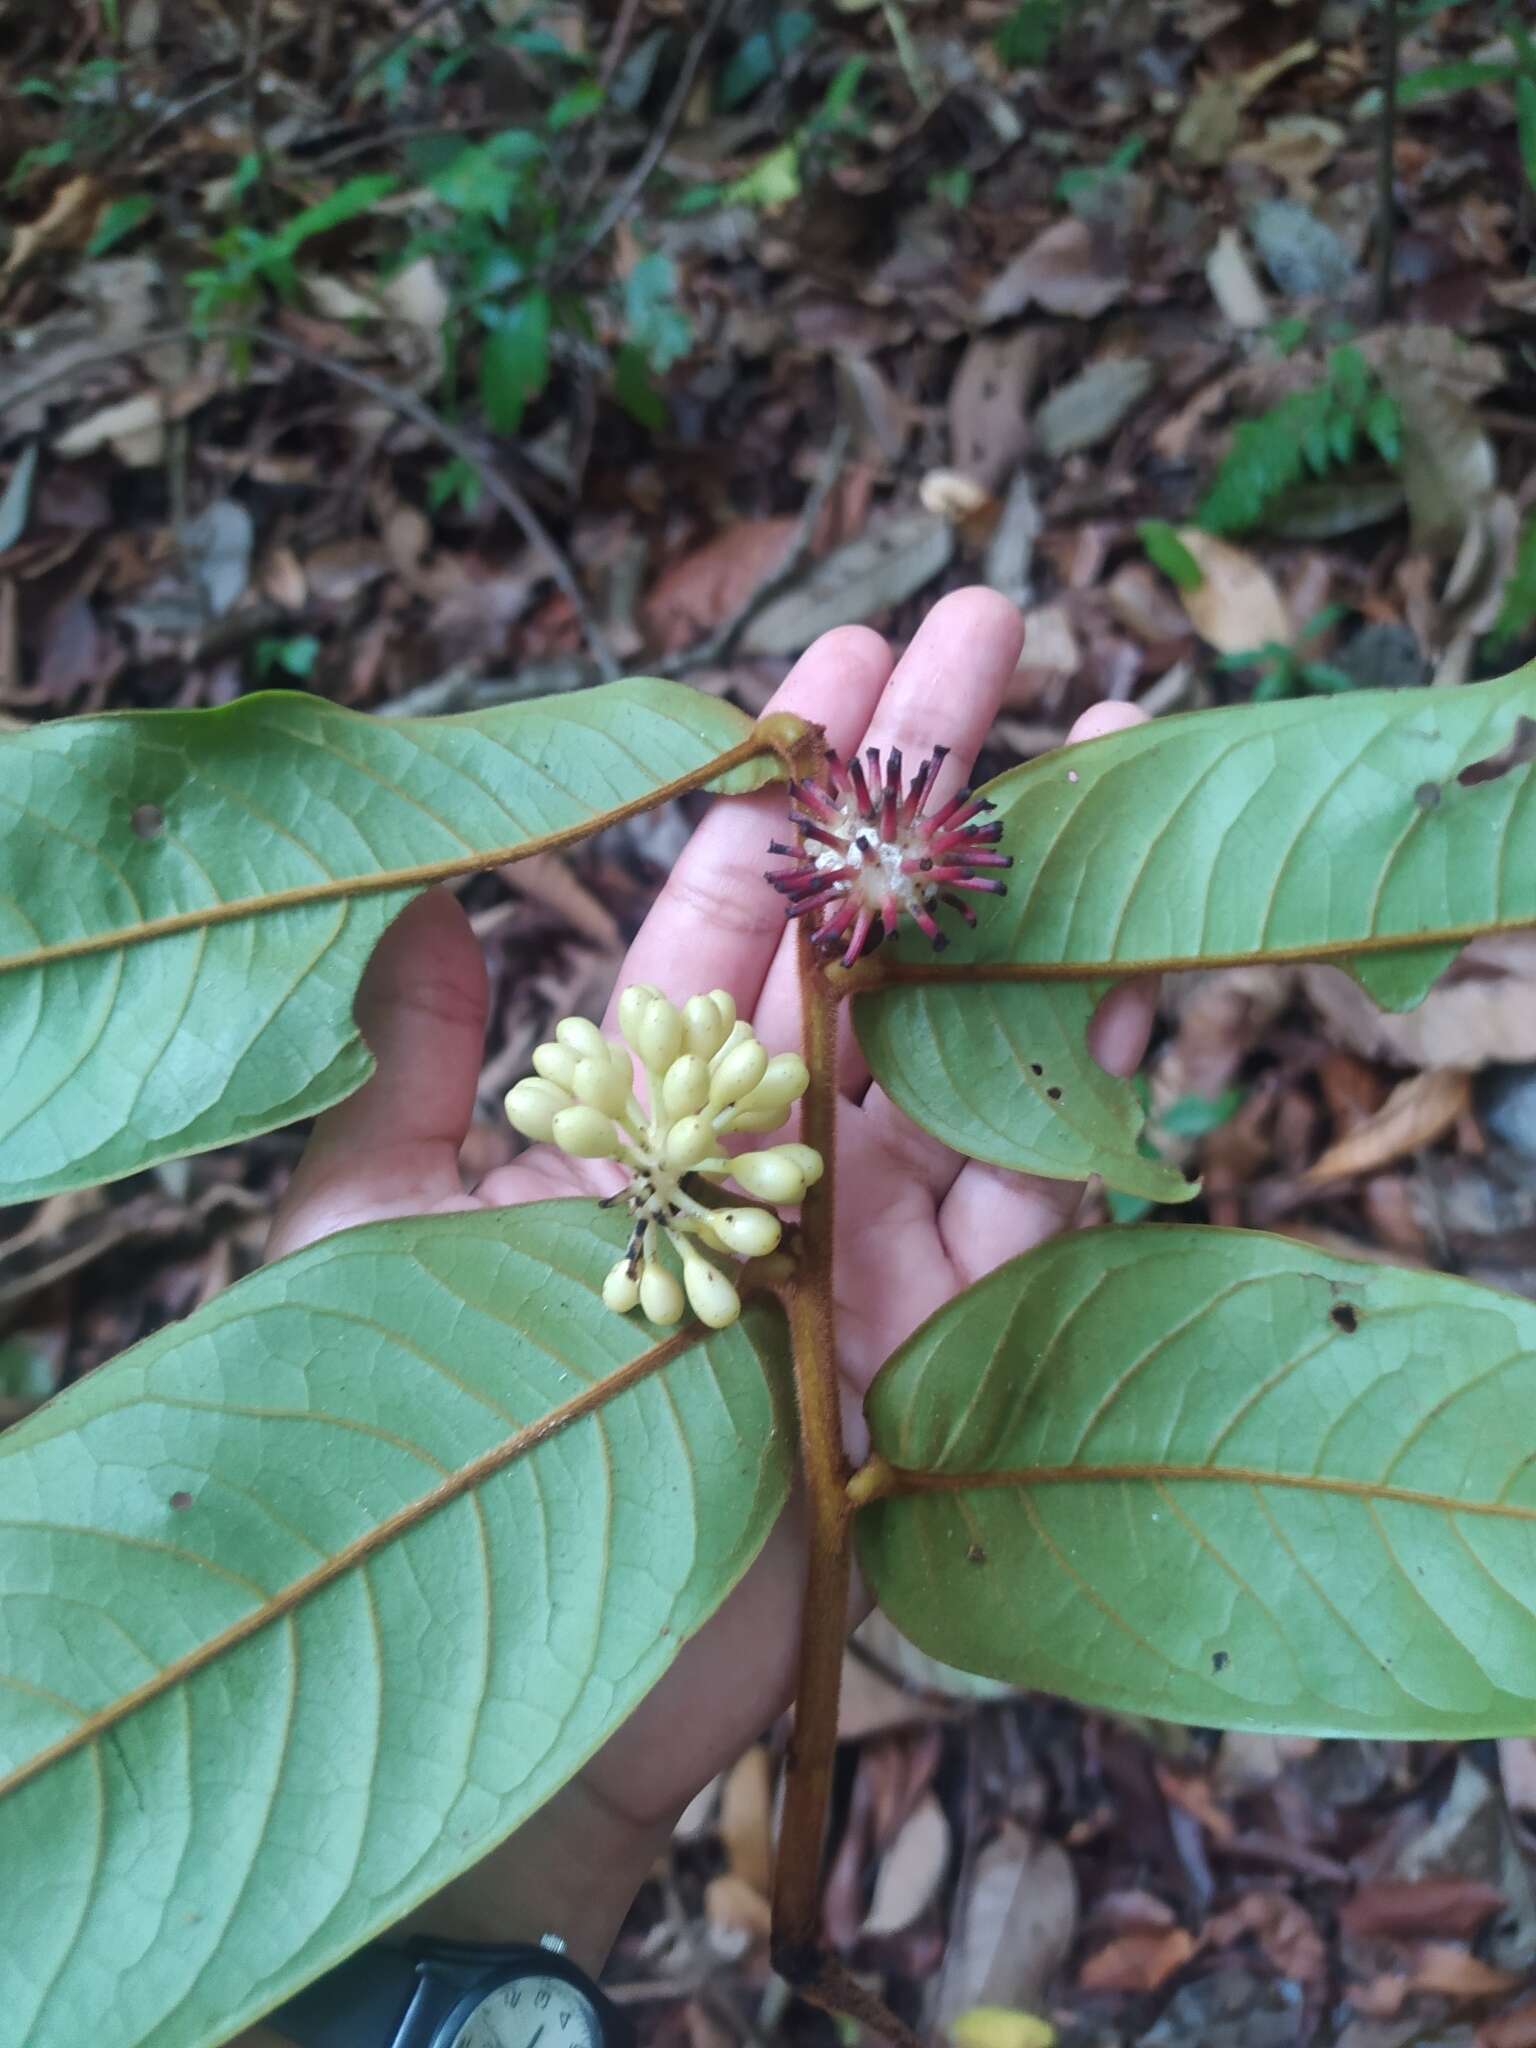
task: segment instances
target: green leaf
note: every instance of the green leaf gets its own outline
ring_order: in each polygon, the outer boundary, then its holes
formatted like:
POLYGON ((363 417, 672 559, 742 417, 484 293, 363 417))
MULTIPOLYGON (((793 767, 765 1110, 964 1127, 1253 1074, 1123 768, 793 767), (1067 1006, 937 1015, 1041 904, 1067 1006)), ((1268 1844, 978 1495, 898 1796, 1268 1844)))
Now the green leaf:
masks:
POLYGON ((624 282, 625 317, 630 340, 643 354, 650 368, 659 375, 687 356, 694 342, 693 325, 678 303, 678 277, 675 262, 662 252, 650 252, 633 265, 624 282))
POLYGON ((800 144, 792 140, 770 152, 738 180, 727 186, 722 196, 727 203, 771 208, 785 205, 799 196, 801 187, 800 172, 800 144))
POLYGON ((1122 974, 1282 956, 1337 959, 1382 1004, 1411 1008, 1474 932, 1536 923, 1536 663, 1509 677, 1452 692, 1372 691, 1179 715, 1037 759, 987 785, 1014 866, 1006 899, 986 899, 975 932, 956 931, 933 979, 857 995, 854 1024, 877 1078, 912 1119, 970 1155, 1019 1169, 1075 1179, 1099 1171, 1114 1188, 1168 1202, 1193 1192, 1172 1170, 1136 1153, 1142 1114, 1129 1087, 1104 1075, 1086 1053, 1082 1034, 1110 967, 1122 974), (968 967, 997 968, 1011 962, 1036 968, 1040 980, 959 980, 968 967))
POLYGON ((87 257, 101 257, 128 237, 153 216, 156 210, 156 202, 150 195, 140 194, 112 202, 103 211, 87 247, 87 257))
MULTIPOLYGON (((669 682, 639 679, 467 716, 379 721, 300 694, 255 695, 214 711, 134 713, 58 721, 0 738, 0 1206, 116 1177, 177 1155, 235 1141, 323 1108, 361 1085, 373 1066, 350 1014, 357 980, 383 929, 430 880, 501 864, 534 838, 585 829, 593 819, 697 772, 751 735, 750 721, 728 704, 669 682)), ((745 768, 746 786, 775 778, 777 763, 761 757, 745 768)))
POLYGON ((551 104, 545 116, 545 126, 552 134, 590 120, 602 107, 606 98, 605 87, 594 79, 581 82, 556 98, 551 104))
POLYGON ((1423 68, 1400 79, 1398 86, 1398 104, 1405 108, 1467 90, 1508 84, 1518 76, 1517 68, 1514 64, 1468 60, 1423 68))
POLYGON ((504 228, 514 204, 523 193, 535 166, 542 164, 545 152, 543 141, 530 131, 508 130, 484 144, 467 144, 429 178, 431 187, 452 210, 471 217, 487 217, 504 228))
POLYGON ((1164 520, 1150 519, 1140 523, 1137 532, 1149 561, 1173 582, 1180 591, 1191 591, 1200 588, 1205 578, 1197 560, 1179 536, 1175 528, 1164 520))
POLYGON ((725 67, 717 90, 721 110, 729 111, 750 98, 777 74, 785 59, 816 32, 815 16, 802 9, 787 9, 778 13, 769 27, 744 37, 725 67))
POLYGON ((1515 564, 1503 593, 1500 614, 1493 630, 1494 644, 1507 644, 1523 637, 1536 623, 1536 517, 1528 520, 1521 533, 1515 564))
POLYGON ((1001 62, 1008 67, 1037 67, 1049 60, 1076 4, 1076 0, 1024 0, 1002 22, 994 33, 994 46, 1001 62))
POLYGON ((1206 1725, 1393 1737, 1471 1738, 1536 1727, 1536 1305, 1451 1278, 1335 1259, 1310 1246, 1258 1234, 1154 1227, 1071 1234, 999 1270, 934 1316, 884 1367, 865 1400, 874 1450, 895 1466, 960 1482, 960 1490, 914 1491, 878 1502, 857 1517, 858 1550, 868 1582, 896 1625, 929 1654, 973 1670, 1129 1712, 1206 1725))
POLYGON ((346 182, 324 200, 300 213, 282 227, 275 239, 282 253, 290 257, 306 241, 369 212, 398 188, 398 179, 388 175, 361 176, 346 182))
POLYGON ((8 2031, 31 2048, 196 2048, 226 2039, 465 1869, 551 1798, 645 1697, 759 1552, 787 1496, 795 1434, 785 1333, 778 1308, 762 1303, 727 1332, 662 1332, 604 1309, 599 1290, 626 1228, 588 1201, 370 1225, 273 1265, 87 1379, 0 1441, 8 1524, 0 1551, 0 1849, 10 1892, 0 1974, 8 2031))
POLYGON ((613 362, 613 380, 614 394, 625 411, 641 425, 653 433, 662 431, 667 425, 669 412, 665 397, 658 387, 644 352, 633 343, 625 343, 616 351, 613 362))
POLYGON ((497 433, 514 434, 520 429, 528 402, 544 390, 549 377, 551 301, 546 289, 529 290, 508 312, 498 312, 482 347, 480 389, 487 422, 497 433))

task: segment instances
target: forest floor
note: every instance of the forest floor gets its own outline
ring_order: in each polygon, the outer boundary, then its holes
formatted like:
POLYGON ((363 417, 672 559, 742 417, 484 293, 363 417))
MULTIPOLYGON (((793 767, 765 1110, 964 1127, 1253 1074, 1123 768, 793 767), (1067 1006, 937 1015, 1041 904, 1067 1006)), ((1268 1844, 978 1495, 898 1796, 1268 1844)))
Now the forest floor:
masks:
MULTIPOLYGON (((1384 149, 1385 20, 1366 0, 806 0, 613 0, 588 6, 508 0, 92 0, 75 8, 0 7, 0 728, 110 708, 218 705, 257 687, 296 687, 378 715, 477 708, 635 672, 678 675, 756 711, 820 630, 866 620, 900 643, 944 589, 988 581, 1025 609, 1028 643, 983 764, 989 773, 1051 748, 1096 698, 1134 699, 1155 715, 1250 697, 1476 681, 1536 654, 1536 51, 1514 6, 1398 1, 1397 112, 1384 149)), ((829 1935, 908 2017, 940 2029, 977 2004, 1039 2015, 1062 2043, 1184 2048, 1531 2048, 1536 2042, 1536 1745, 1288 1741, 1145 1724, 947 1679, 876 1623, 851 1651, 826 1909, 829 1935)), ((1331 1250, 1447 1269, 1536 1296, 1536 935, 1476 944, 1418 1012, 1381 1016, 1333 969, 1253 968, 1172 981, 1146 1072, 1153 1142, 1205 1180, 1197 1217, 1297 1234, 1331 1250)), ((0 1216, 0 1422, 250 1271, 303 1139, 294 1130, 0 1216)), ((715 2048, 831 2034, 770 1975, 764 1936, 779 1728, 693 1806, 625 1931, 610 1974, 651 2042, 715 2048)), ((691 824, 671 810, 466 890, 496 991, 470 1177, 513 1154, 500 1099, 555 1015, 602 1012, 625 948, 691 824)), ((966 2048, 1027 2048, 1050 2037, 1019 2026, 966 2048)))

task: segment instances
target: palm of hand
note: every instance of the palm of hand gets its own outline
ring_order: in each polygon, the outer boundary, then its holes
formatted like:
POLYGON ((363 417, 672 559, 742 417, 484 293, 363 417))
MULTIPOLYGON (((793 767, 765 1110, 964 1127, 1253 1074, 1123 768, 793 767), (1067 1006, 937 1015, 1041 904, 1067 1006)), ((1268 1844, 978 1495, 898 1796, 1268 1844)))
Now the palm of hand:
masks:
MULTIPOLYGON (((359 1018, 379 1065, 368 1086, 321 1121, 273 1230, 274 1255, 343 1227, 388 1216, 496 1206, 612 1189, 602 1171, 538 1148, 465 1193, 457 1159, 473 1106, 484 1036, 486 997, 480 950, 455 902, 437 893, 414 903, 385 937, 359 995, 359 1018)), ((912 1126, 870 1081, 849 1035, 841 1049, 838 1142, 838 1346, 849 1394, 861 1394, 886 1356, 962 1286, 1068 1224, 1080 1190, 967 1162, 912 1126)), ((792 1507, 747 1578, 644 1705, 557 1803, 566 1854, 607 1856, 612 1830, 626 1833, 635 1882, 676 1810, 773 1720, 792 1692, 804 1550, 800 1516, 792 1507)), ((942 741, 952 749, 939 795, 958 786, 984 738, 1017 660, 1022 625, 1014 608, 989 591, 960 592, 937 606, 895 670, 883 641, 858 627, 829 634, 805 655, 771 705, 824 725, 836 749, 896 745, 913 761, 942 741)), ((675 1000, 716 985, 728 989, 771 1053, 800 1044, 794 950, 779 901, 762 883, 766 843, 782 825, 781 795, 716 804, 683 855, 622 968, 619 985, 649 980, 675 1000)), ((459 1881, 447 1923, 456 1931, 496 1933, 517 1917, 516 1886, 504 1863, 497 1881, 487 1866, 459 1881)), ((1131 988, 1107 1002, 1095 1023, 1094 1051, 1107 1067, 1124 1072, 1139 1061, 1149 1014, 1144 994, 1131 988)), ((1102 706, 1079 722, 1074 739, 1109 730, 1139 715, 1122 706, 1102 706)), ((859 1428, 855 1401, 848 1401, 850 1438, 859 1428)))

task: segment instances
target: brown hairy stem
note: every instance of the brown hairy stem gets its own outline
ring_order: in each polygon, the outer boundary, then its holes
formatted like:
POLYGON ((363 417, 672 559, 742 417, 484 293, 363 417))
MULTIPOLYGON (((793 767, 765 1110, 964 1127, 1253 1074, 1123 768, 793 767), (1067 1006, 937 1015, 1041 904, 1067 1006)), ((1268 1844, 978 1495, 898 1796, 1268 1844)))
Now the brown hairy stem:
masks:
POLYGON ((820 1875, 838 1732, 838 1711, 851 1579, 850 1465, 844 1447, 835 1337, 834 1272, 838 1000, 814 954, 809 932, 801 927, 799 948, 804 1054, 812 1079, 805 1099, 802 1138, 822 1155, 825 1172, 803 1202, 799 1264, 785 1294, 791 1336, 809 1520, 809 1541, 794 1726, 785 1779, 785 1801, 774 1877, 772 1954, 775 1967, 805 1998, 833 2013, 848 2015, 902 2048, 922 2048, 916 2037, 824 1945, 821 1926, 820 1875))
POLYGON ((819 1873, 837 1737, 837 1719, 851 1570, 850 1511, 846 1496, 849 1467, 843 1443, 836 1354, 833 1296, 837 1081, 837 1006, 802 927, 799 947, 804 1053, 810 1076, 802 1127, 802 1139, 821 1153, 825 1172, 803 1203, 801 1258, 787 1297, 810 1527, 794 1730, 773 1895, 774 1959, 791 1981, 809 1981, 820 1946, 819 1873))

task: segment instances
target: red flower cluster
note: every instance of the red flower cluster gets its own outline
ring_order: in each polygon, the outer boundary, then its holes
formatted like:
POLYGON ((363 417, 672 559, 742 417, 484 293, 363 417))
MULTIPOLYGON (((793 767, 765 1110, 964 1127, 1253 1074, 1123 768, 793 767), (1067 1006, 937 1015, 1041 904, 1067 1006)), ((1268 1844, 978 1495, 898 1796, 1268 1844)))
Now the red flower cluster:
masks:
POLYGON ((977 871, 1011 867, 1012 857, 995 850, 1003 829, 1000 822, 982 819, 994 806, 963 789, 926 819, 922 809, 948 750, 937 746, 902 793, 902 754, 893 747, 883 769, 878 748, 870 747, 862 765, 856 757, 845 764, 829 751, 824 781, 802 780, 790 783, 791 819, 799 835, 795 847, 773 842, 768 851, 796 859, 796 866, 766 876, 789 900, 785 915, 813 917, 816 945, 830 951, 842 948, 842 965, 849 966, 896 930, 905 913, 939 950, 948 943, 933 914, 936 904, 951 906, 974 926, 975 914, 957 890, 1004 895, 1006 884, 977 871))

